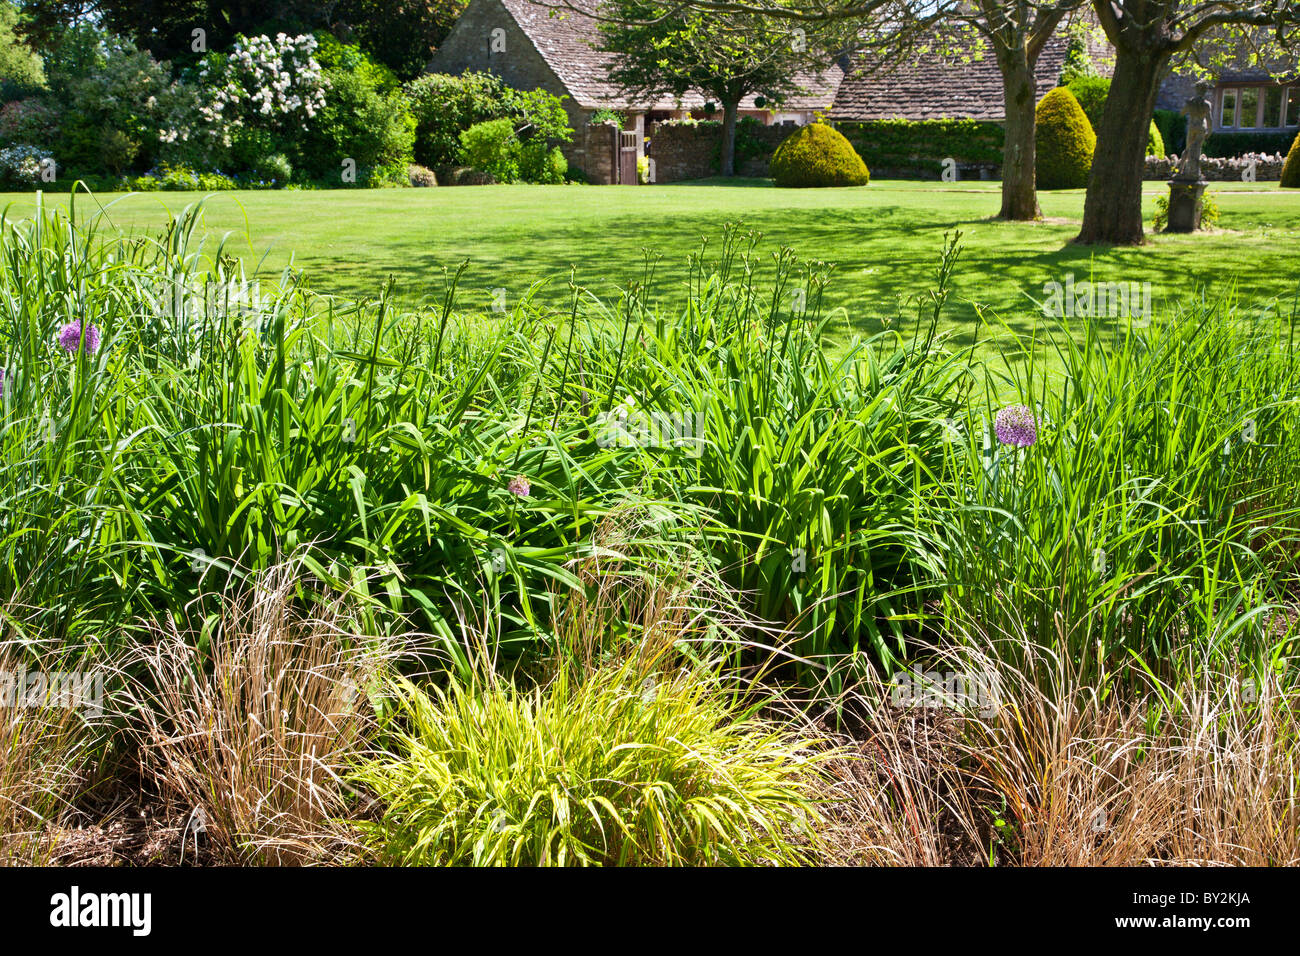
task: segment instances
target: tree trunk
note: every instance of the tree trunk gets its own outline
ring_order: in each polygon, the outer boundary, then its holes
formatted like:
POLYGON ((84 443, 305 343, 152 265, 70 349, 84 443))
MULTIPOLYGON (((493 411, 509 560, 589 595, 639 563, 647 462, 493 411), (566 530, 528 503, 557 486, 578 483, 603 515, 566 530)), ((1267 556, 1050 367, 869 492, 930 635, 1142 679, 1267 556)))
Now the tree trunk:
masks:
POLYGON ((1115 69, 1098 134, 1086 197, 1082 229, 1075 242, 1137 245, 1144 241, 1141 205, 1141 195, 1147 143, 1159 82, 1171 54, 1121 47, 1116 52, 1115 69))
POLYGON ((729 99, 724 105, 721 147, 720 171, 722 176, 731 177, 735 175, 735 139, 739 100, 729 99))
POLYGON ((1002 173, 1002 204, 999 218, 1007 220, 1034 220, 1042 217, 1036 196, 1035 151, 1036 117, 1036 82, 1033 70, 1028 63, 1022 49, 1008 52, 998 59, 1003 78, 1005 122, 1002 173))

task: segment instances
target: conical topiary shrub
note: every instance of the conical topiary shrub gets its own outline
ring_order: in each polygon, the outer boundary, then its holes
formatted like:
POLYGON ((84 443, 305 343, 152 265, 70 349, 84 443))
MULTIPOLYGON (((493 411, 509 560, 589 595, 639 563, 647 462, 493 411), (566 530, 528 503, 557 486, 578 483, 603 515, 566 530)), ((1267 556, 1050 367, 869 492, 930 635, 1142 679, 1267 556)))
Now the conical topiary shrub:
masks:
POLYGON ((774 152, 770 165, 770 172, 777 186, 792 187, 826 187, 866 185, 869 181, 869 170, 846 138, 836 130, 822 123, 812 123, 798 129, 783 140, 774 152))
POLYGON ((1147 155, 1164 158, 1166 154, 1163 138, 1157 125, 1153 120, 1150 126, 1147 149, 1147 155))
POLYGON ((1037 187, 1044 189, 1081 188, 1086 187, 1096 142, 1096 136, 1086 115, 1074 95, 1063 86, 1050 91, 1037 106, 1036 113, 1036 171, 1037 187))
POLYGON ((1300 189, 1300 134, 1298 134, 1293 142, 1283 166, 1280 179, 1280 188, 1295 188, 1300 189))

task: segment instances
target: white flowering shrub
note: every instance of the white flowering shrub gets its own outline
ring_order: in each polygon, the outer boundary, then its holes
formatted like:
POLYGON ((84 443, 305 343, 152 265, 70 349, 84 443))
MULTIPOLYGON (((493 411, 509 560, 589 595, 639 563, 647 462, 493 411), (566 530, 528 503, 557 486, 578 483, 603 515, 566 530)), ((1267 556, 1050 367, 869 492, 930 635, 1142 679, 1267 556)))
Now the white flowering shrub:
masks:
POLYGON ((7 186, 31 186, 40 181, 41 161, 50 158, 50 154, 45 150, 29 145, 16 145, 0 150, 0 182, 7 186))
POLYGON ((307 128, 308 123, 325 105, 326 86, 321 67, 312 55, 317 46, 316 38, 308 34, 290 37, 281 32, 273 39, 264 35, 238 38, 229 53, 210 53, 198 68, 198 84, 206 93, 198 111, 200 118, 211 128, 221 130, 228 141, 242 128, 249 127, 275 132, 307 128))
POLYGON ((76 175, 106 172, 143 188, 210 188, 200 178, 210 176, 213 188, 226 188, 230 182, 248 188, 281 188, 303 178, 329 185, 409 184, 408 167, 412 160, 415 122, 396 77, 354 45, 345 45, 326 34, 324 42, 312 35, 238 36, 229 48, 211 51, 179 75, 128 40, 89 22, 74 28, 76 42, 51 60, 48 118, 41 104, 14 106, 0 114, 0 145, 34 145, 50 148, 64 170, 76 175), (49 129, 42 138, 20 132, 49 129), (341 175, 344 167, 355 171, 351 178, 341 175))
POLYGON ((318 40, 307 34, 291 37, 281 32, 273 39, 267 36, 238 37, 229 52, 213 52, 204 57, 193 76, 194 102, 174 114, 172 124, 161 133, 165 143, 175 144, 174 160, 217 169, 226 164, 243 170, 256 170, 274 156, 293 151, 292 144, 299 140, 324 107, 327 85, 321 66, 313 56, 318 40))

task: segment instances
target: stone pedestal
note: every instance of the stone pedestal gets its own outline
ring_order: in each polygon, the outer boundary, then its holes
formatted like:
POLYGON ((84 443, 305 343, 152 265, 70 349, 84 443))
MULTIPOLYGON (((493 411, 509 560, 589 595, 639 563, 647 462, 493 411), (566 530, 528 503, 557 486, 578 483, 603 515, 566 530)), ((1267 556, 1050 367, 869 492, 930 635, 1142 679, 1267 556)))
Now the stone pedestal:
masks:
POLYGON ((1201 218, 1201 197, 1208 183, 1204 180, 1194 181, 1175 179, 1168 181, 1170 189, 1167 226, 1164 231, 1172 233, 1190 233, 1199 230, 1201 218))

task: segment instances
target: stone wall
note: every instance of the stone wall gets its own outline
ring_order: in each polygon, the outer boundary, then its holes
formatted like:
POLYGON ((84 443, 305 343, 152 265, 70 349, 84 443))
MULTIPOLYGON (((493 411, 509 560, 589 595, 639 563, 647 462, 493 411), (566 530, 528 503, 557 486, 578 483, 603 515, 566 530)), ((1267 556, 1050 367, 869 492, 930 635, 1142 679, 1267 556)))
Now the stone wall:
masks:
MULTIPOLYGON (((694 126, 681 124, 659 124, 653 128, 648 154, 654 163, 654 181, 658 184, 718 176, 721 148, 721 123, 703 123, 694 126)), ((757 144, 758 153, 743 160, 738 158, 736 171, 738 175, 748 177, 767 177, 771 156, 778 144, 796 128, 794 123, 756 127, 748 126, 746 132, 737 131, 738 154, 742 136, 757 144)))
MULTIPOLYGON (((1255 162, 1255 182, 1276 182, 1280 180, 1284 157, 1280 155, 1248 154, 1244 157, 1226 158, 1204 157, 1201 162, 1203 179, 1212 182, 1243 181, 1242 176, 1253 158, 1255 162)), ((1174 156, 1164 157, 1147 157, 1144 178, 1148 180, 1170 180, 1180 159, 1174 156)))
POLYGON ((595 124, 582 124, 576 128, 571 142, 561 145, 562 151, 571 169, 581 170, 589 183, 599 185, 612 185, 615 181, 615 168, 619 139, 619 126, 613 122, 595 124))

